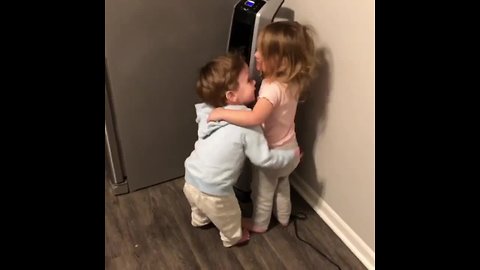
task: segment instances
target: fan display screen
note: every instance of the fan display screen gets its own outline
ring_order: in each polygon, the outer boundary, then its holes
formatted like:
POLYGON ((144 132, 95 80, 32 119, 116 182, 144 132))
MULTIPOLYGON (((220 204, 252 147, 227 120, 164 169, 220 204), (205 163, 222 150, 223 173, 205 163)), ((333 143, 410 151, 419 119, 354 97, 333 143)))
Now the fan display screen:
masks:
POLYGON ((245 2, 245 5, 249 7, 254 7, 252 6, 256 3, 254 1, 248 0, 245 2))

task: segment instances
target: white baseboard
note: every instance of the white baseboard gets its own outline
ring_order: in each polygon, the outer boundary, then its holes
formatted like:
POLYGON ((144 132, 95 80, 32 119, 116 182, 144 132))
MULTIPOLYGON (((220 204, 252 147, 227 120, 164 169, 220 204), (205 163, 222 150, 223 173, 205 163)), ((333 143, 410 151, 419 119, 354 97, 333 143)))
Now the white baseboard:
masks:
POLYGON ((290 176, 295 179, 290 182, 293 187, 335 233, 365 266, 369 270, 375 270, 375 254, 372 250, 342 219, 326 202, 307 185, 305 180, 301 176, 296 173, 294 173, 290 176))

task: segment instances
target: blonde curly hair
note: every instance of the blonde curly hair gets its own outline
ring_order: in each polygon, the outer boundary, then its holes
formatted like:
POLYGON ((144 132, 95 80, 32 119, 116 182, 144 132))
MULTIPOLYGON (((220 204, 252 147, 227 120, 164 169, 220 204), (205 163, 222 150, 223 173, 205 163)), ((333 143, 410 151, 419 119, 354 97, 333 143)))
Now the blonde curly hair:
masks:
POLYGON ((289 84, 288 90, 295 98, 299 98, 306 87, 311 81, 316 63, 315 52, 315 46, 313 38, 314 33, 312 29, 308 26, 303 25, 297 22, 284 21, 280 21, 269 24, 260 31, 258 38, 258 45, 257 49, 262 56, 266 68, 262 72, 263 77, 272 80, 274 80, 289 84))

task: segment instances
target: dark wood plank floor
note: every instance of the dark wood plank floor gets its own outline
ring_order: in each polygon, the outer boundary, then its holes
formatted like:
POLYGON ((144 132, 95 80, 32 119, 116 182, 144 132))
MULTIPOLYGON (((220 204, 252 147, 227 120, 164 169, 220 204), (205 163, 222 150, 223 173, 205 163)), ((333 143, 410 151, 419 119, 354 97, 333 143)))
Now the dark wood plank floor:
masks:
MULTIPOLYGON (((185 179, 181 178, 125 195, 115 196, 111 193, 107 178, 105 185, 105 269, 111 270, 150 269, 315 269, 339 269, 306 244, 296 238, 293 221, 286 229, 272 222, 271 228, 264 234, 254 234, 248 244, 240 247, 224 248, 216 228, 203 229, 193 228, 190 224, 190 208, 182 191, 185 179)), ((297 221, 299 235, 327 255, 344 270, 349 269, 366 269, 363 265, 313 210, 292 188, 292 202, 293 212, 304 212, 308 219, 297 221)), ((250 215, 251 205, 242 205, 245 215, 250 215)))

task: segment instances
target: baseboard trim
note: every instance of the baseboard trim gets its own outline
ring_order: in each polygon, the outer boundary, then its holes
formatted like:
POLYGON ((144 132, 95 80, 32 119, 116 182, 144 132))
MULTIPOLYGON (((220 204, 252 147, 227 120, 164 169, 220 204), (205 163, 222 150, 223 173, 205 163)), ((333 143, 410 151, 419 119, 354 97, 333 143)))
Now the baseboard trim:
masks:
POLYGON ((294 172, 291 176, 293 179, 289 182, 302 197, 345 244, 364 265, 368 270, 375 270, 375 254, 372 250, 347 224, 318 194, 308 187, 305 180, 301 176, 294 172))

